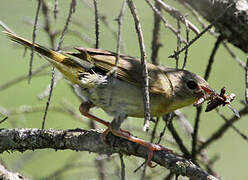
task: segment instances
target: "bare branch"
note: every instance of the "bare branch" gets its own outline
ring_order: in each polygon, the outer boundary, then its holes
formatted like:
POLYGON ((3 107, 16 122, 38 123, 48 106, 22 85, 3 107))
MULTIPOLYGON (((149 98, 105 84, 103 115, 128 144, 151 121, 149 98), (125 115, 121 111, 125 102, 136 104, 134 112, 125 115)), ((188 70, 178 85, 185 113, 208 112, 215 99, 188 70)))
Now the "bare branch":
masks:
MULTIPOLYGON (((39 129, 18 128, 14 129, 0 129, 0 152, 17 150, 22 152, 28 150, 51 148, 57 150, 62 150, 69 149, 79 151, 86 151, 104 154, 123 153, 129 155, 133 155, 138 157, 147 158, 148 149, 138 144, 129 141, 122 138, 117 137, 110 134, 107 137, 106 142, 110 144, 110 145, 103 143, 100 137, 100 133, 96 130, 90 130, 90 131, 78 129, 70 130, 55 130, 51 129, 45 130, 39 129)), ((191 178, 193 180, 218 180, 218 178, 214 177, 198 167, 188 160, 169 152, 165 151, 155 151, 152 160, 162 166, 177 174, 191 178)))
POLYGON ((166 28, 167 28, 173 32, 177 37, 178 38, 182 41, 180 42, 186 43, 186 42, 180 34, 178 34, 177 30, 170 24, 168 22, 161 14, 161 12, 149 1, 151 0, 146 0, 146 1, 148 4, 156 14, 157 15, 158 15, 163 22, 166 28))
POLYGON ((186 49, 190 46, 204 34, 218 22, 225 14, 228 10, 230 8, 234 5, 232 4, 230 4, 230 5, 226 7, 225 11, 223 13, 216 17, 215 18, 205 29, 194 38, 186 45, 178 51, 174 53, 175 54, 169 56, 169 58, 175 58, 177 56, 186 49))
POLYGON ((137 11, 135 6, 132 0, 128 0, 127 2, 134 19, 136 31, 138 36, 140 51, 141 55, 142 73, 142 74, 144 81, 143 93, 144 103, 145 120, 143 129, 146 131, 148 130, 149 126, 149 122, 151 118, 150 111, 149 92, 149 88, 148 90, 149 84, 149 80, 148 71, 147 67, 146 60, 147 57, 145 48, 144 39, 142 31, 141 26, 139 19, 137 15, 137 11))
POLYGON ((179 11, 173 7, 172 7, 168 5, 164 2, 161 0, 154 0, 157 2, 161 5, 161 7, 173 17, 180 21, 186 25, 187 24, 190 29, 191 29, 197 36, 200 32, 196 26, 184 17, 184 15, 179 11))
POLYGON ((220 20, 216 23, 214 25, 219 33, 229 40, 228 41, 239 48, 244 52, 247 53, 248 51, 247 47, 248 43, 248 37, 247 33, 248 27, 247 21, 248 15, 248 2, 245 0, 220 0, 216 1, 210 0, 179 0, 187 3, 193 8, 201 15, 210 22, 212 22, 218 17, 225 12, 225 16, 222 16, 220 20), (229 5, 234 5, 232 6, 226 12, 226 8, 231 6, 229 5))
POLYGON ((37 6, 35 18, 34 22, 34 26, 32 38, 32 45, 33 43, 31 50, 31 56, 29 64, 28 82, 29 83, 30 83, 32 75, 33 58, 34 54, 34 47, 36 36, 37 26, 39 14, 41 7, 42 1, 44 0, 38 0, 38 4, 37 6))

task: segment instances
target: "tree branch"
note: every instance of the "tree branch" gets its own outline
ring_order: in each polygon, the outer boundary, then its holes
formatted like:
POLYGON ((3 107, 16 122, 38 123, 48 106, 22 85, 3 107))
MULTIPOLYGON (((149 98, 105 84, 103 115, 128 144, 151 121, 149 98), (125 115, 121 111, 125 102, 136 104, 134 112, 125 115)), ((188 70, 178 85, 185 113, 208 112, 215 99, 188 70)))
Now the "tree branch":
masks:
POLYGON ((229 1, 223 0, 214 1, 212 0, 179 0, 183 3, 185 2, 187 3, 206 19, 211 23, 212 22, 221 14, 223 13, 230 4, 235 3, 235 5, 228 9, 224 16, 222 16, 220 20, 216 23, 214 25, 219 33, 224 37, 231 43, 239 48, 244 52, 248 53, 247 45, 248 47, 248 33, 247 35, 248 27, 248 2, 245 0, 227 0, 229 1))
MULTIPOLYGON (((79 151, 86 151, 104 154, 122 153, 128 155, 132 155, 145 158, 147 157, 148 150, 144 147, 140 145, 118 137, 108 134, 106 141, 107 145, 101 141, 100 134, 99 130, 88 130, 90 131, 79 129, 66 130, 42 129, 16 128, 14 129, 0 129, 0 153, 7 151, 14 151, 14 150, 22 152, 28 150, 51 148, 57 150, 62 150, 69 149, 79 151)), ((159 151, 154 153, 152 160, 162 166, 177 174, 188 177, 193 180, 218 180, 218 178, 214 177, 198 167, 192 163, 192 162, 172 153, 165 151, 159 151)))

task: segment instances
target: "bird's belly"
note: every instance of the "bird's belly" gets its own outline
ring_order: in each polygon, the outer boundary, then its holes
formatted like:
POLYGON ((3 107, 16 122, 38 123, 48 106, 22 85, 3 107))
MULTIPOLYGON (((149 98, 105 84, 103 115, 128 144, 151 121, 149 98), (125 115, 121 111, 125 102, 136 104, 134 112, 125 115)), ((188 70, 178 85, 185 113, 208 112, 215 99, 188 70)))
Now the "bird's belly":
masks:
POLYGON ((129 116, 140 117, 144 116, 142 90, 134 85, 128 83, 124 81, 117 79, 116 78, 114 85, 112 84, 114 83, 109 83, 102 85, 100 85, 95 88, 90 90, 90 94, 89 99, 90 100, 97 106, 101 108, 109 114, 112 115, 116 115, 122 113, 123 113, 129 116))
MULTIPOLYGON (((96 106, 101 108, 110 115, 114 116, 122 113, 132 117, 144 117, 144 105, 142 92, 142 88, 138 87, 134 85, 118 79, 116 79, 114 84, 108 80, 106 83, 99 85, 94 88, 87 89, 85 88, 76 89, 79 95, 84 97, 85 100, 89 100, 96 106)), ((161 101, 162 97, 155 95, 150 95, 151 113, 152 116, 160 116, 167 112, 164 105, 155 102, 161 101)))

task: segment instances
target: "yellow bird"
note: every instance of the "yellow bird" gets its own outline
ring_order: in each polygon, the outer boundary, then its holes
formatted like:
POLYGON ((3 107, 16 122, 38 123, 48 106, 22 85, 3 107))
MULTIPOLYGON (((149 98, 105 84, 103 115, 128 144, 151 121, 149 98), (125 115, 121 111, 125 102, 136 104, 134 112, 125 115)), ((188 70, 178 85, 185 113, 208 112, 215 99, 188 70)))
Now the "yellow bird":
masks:
MULTIPOLYGON (((104 141, 106 134, 110 131, 115 135, 146 146, 149 150, 147 163, 149 164, 152 157, 153 151, 166 150, 170 150, 159 145, 150 143, 132 136, 129 132, 120 129, 121 124, 128 116, 144 118, 144 106, 142 90, 143 85, 142 68, 140 60, 131 56, 121 55, 117 65, 117 79, 110 72, 114 69, 117 54, 113 52, 99 49, 87 48, 75 48, 79 52, 56 52, 37 44, 32 45, 30 41, 22 38, 13 33, 4 31, 5 34, 12 40, 22 45, 31 49, 33 45, 34 50, 47 58, 49 62, 59 70, 73 85, 76 91, 85 101, 81 104, 79 109, 82 114, 103 124, 108 127, 101 137, 104 141), (102 108, 105 112, 114 117, 111 123, 103 120, 89 113, 89 109, 95 106, 102 108)), ((148 63, 149 81, 150 107, 151 116, 158 117, 171 112, 175 110, 210 97, 213 91, 205 80, 201 77, 193 73, 186 70, 164 67, 166 66, 158 66, 148 63)))

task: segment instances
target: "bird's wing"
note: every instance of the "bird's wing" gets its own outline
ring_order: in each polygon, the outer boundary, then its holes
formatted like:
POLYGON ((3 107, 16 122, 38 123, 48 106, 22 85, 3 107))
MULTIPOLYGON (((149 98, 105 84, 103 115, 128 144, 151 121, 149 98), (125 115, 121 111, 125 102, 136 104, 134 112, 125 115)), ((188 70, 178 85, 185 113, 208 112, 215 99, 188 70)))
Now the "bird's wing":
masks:
MULTIPOLYGON (((87 61, 92 64, 98 68, 107 72, 112 71, 115 66, 116 57, 117 55, 116 53, 104 50, 91 48, 75 48, 81 53, 72 53, 70 54, 79 58, 87 61)), ((142 67, 141 62, 140 60, 134 57, 122 55, 120 55, 117 66, 118 67, 117 72, 117 76, 118 78, 133 84, 142 88, 143 84, 142 67)), ((163 74, 161 70, 159 67, 149 63, 147 63, 148 70, 149 76, 149 89, 150 93, 154 93, 159 94, 167 92, 168 94, 168 89, 170 89, 170 83, 168 79, 164 73, 163 74)))

